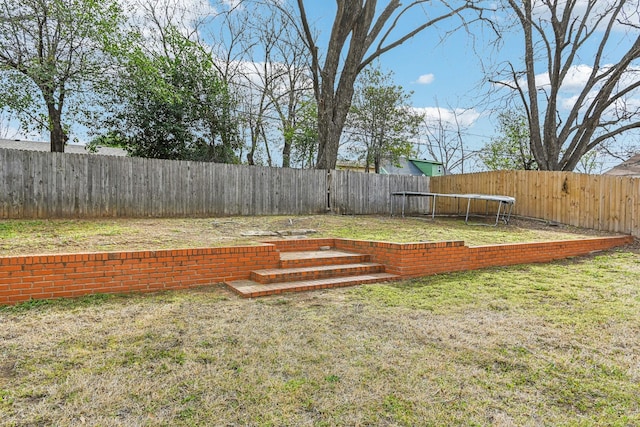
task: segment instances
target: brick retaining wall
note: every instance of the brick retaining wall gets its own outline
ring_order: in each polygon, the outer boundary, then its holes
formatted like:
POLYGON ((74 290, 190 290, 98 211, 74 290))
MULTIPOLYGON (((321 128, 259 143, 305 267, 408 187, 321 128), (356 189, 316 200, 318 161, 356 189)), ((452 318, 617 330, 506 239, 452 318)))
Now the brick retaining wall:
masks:
POLYGON ((395 243, 338 239, 308 239, 275 241, 256 246, 171 250, 0 257, 0 304, 12 304, 33 299, 65 298, 100 293, 117 293, 148 292, 173 289, 183 289, 231 280, 247 279, 252 270, 278 268, 280 251, 314 250, 324 246, 371 255, 372 261, 386 265, 386 271, 407 278, 496 266, 543 262, 586 254, 632 243, 632 235, 564 241, 492 245, 468 247, 462 241, 427 243, 395 243))
POLYGON ((233 280, 248 278, 251 270, 278 267, 279 255, 274 245, 261 245, 215 248, 102 253, 7 257, 0 258, 0 304, 12 304, 32 299, 43 299, 73 297, 101 293, 118 293, 149 292, 173 289, 183 289, 233 280))
POLYGON ((449 272, 479 269, 494 266, 504 266, 518 264, 548 262, 554 260, 583 255, 632 243, 635 238, 626 236, 618 236, 544 242, 489 245, 470 247, 465 245, 463 241, 409 243, 396 243, 342 239, 312 239, 270 242, 283 251, 312 250, 324 246, 330 246, 337 249, 371 255, 371 261, 386 265, 386 272, 399 275, 405 278, 417 277, 449 272))

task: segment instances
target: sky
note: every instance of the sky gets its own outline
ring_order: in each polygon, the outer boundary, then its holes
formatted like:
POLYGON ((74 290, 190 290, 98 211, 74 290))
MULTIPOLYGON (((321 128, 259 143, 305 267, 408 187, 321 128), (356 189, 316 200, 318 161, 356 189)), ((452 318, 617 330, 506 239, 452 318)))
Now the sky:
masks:
MULTIPOLYGON (((458 18, 450 18, 424 31, 402 45, 380 56, 379 64, 382 70, 392 72, 395 83, 412 92, 412 107, 430 117, 440 117, 443 121, 453 124, 455 115, 461 125, 466 150, 476 151, 496 136, 497 104, 487 105, 485 96, 488 88, 483 82, 487 76, 482 67, 497 63, 502 59, 509 58, 516 61, 523 56, 520 38, 506 38, 498 50, 494 50, 489 43, 494 37, 485 25, 472 24, 465 30, 452 31, 461 24, 458 18)), ((305 0, 308 18, 318 35, 318 46, 325 46, 337 8, 334 0, 305 0)), ((181 3, 182 19, 187 20, 196 16, 196 10, 213 12, 217 9, 240 4, 240 0, 222 0, 218 3, 207 0, 157 0, 162 3, 176 1, 181 3)), ((425 16, 433 16, 439 12, 433 5, 438 2, 426 2, 422 9, 418 7, 398 22, 395 34, 403 34, 425 20, 425 16)), ((584 64, 579 61, 572 71, 570 82, 565 89, 564 101, 569 108, 583 79, 584 74, 590 72, 589 58, 585 58, 584 64)), ((75 129, 79 142, 86 142, 81 130, 75 129)), ((423 146, 418 157, 429 158, 423 146)), ((538 78, 540 86, 544 85, 545 77, 542 73, 538 78)), ((130 4, 138 0, 121 0, 130 4)), ((494 7, 494 3, 487 1, 486 5, 494 7)), ((379 1, 379 5, 385 5, 387 1, 379 1)), ((496 19, 505 19, 505 17, 496 15, 496 19)), ((611 0, 602 0, 601 5, 611 0)), ((637 6, 637 0, 630 1, 637 6)))

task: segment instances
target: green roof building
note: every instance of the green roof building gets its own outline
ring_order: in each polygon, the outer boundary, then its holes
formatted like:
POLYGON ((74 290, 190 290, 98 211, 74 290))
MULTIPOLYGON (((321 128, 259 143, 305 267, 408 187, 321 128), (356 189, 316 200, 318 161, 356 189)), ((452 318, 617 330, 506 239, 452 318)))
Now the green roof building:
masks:
POLYGON ((397 164, 392 164, 386 161, 381 169, 381 174, 397 174, 401 175, 428 176, 440 176, 445 174, 443 163, 431 160, 411 159, 402 158, 398 160, 397 164))
POLYGON ((443 163, 435 161, 427 160, 409 159, 409 161, 415 165, 420 171, 422 171, 425 176, 440 176, 444 175, 444 168, 443 163))

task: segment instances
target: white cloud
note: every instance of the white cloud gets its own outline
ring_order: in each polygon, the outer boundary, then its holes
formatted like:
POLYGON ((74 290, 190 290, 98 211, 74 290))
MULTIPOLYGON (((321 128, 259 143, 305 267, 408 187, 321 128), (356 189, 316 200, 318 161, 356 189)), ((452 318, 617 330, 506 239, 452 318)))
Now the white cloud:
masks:
POLYGON ((575 95, 570 97, 561 99, 560 102, 561 107, 565 110, 571 110, 577 101, 578 99, 578 95, 575 95))
MULTIPOLYGON (((608 119, 614 119, 619 116, 622 112, 636 112, 640 111, 640 94, 636 93, 635 95, 624 97, 615 101, 606 111, 605 109, 604 117, 608 119)), ((568 111, 573 108, 578 100, 579 95, 575 95, 567 98, 560 98, 560 104, 561 108, 568 111)), ((599 94, 598 91, 590 91, 586 96, 583 102, 581 109, 584 112, 586 105, 590 105, 596 98, 599 94)))
POLYGON ((223 3, 227 5, 230 9, 232 9, 236 8, 241 5, 242 1, 243 0, 223 0, 223 3))
MULTIPOLYGON (((592 66, 584 64, 580 64, 571 66, 566 75, 562 84, 560 91, 570 97, 583 91, 588 82, 593 70, 592 66)), ((640 68, 630 67, 621 79, 622 86, 627 86, 637 80, 640 73, 640 68)), ((548 72, 535 75, 536 87, 539 89, 550 89, 550 80, 548 72)), ((599 73, 601 74, 608 73, 613 64, 606 64, 600 68, 599 73)), ((514 86, 513 80, 503 80, 496 84, 503 86, 514 86)), ((523 78, 518 81, 519 86, 526 91, 527 87, 526 79, 523 78)), ((594 89, 598 90, 601 86, 597 84, 594 89)))
POLYGON ((218 9, 212 5, 209 0, 120 0, 121 4, 128 15, 132 23, 140 29, 144 35, 152 39, 158 30, 158 26, 164 27, 169 24, 175 25, 181 33, 187 36, 195 31, 203 23, 219 14, 218 9))
MULTIPOLYGON (((593 69, 590 65, 580 64, 571 66, 562 84, 561 91, 572 93, 576 93, 582 91, 588 81, 593 69)), ((547 88, 550 86, 550 79, 548 73, 543 73, 536 75, 536 87, 540 89, 547 88)), ((526 87, 526 83, 523 79, 520 83, 522 87, 526 87)), ((603 72, 607 70, 607 66, 603 67, 603 72)))
MULTIPOLYGON (((304 71, 304 69, 289 67, 285 64, 275 61, 270 63, 266 63, 262 61, 232 61, 228 66, 231 71, 232 81, 243 87, 252 89, 261 88, 266 84, 266 79, 271 79, 269 83, 274 91, 276 92, 289 90, 290 79, 296 80, 301 85, 308 90, 312 90, 312 82, 310 78, 304 71), (290 76, 289 73, 295 73, 290 76)), ((226 65, 222 62, 219 66, 223 67, 226 65)))
MULTIPOLYGON (((582 64, 571 67, 566 76, 561 88, 561 93, 566 96, 560 98, 562 108, 569 110, 574 106, 587 83, 593 70, 591 66, 582 64)), ((620 80, 620 88, 625 88, 634 83, 640 78, 640 68, 634 67, 630 67, 620 80)), ((640 93, 636 89, 619 101, 628 105, 634 106, 638 104, 640 93)), ((536 84, 538 88, 548 88, 549 84, 548 74, 547 73, 536 76, 536 84)), ((586 96, 584 103, 591 103, 598 93, 601 88, 601 84, 596 84, 589 92, 586 96)), ((613 65, 607 64, 600 69, 600 73, 607 73, 613 65)), ((621 108, 619 104, 616 108, 621 108)))
POLYGON ((588 81, 589 77, 593 71, 592 67, 584 64, 580 64, 571 67, 567 74, 562 86, 562 89, 568 91, 580 91, 584 88, 588 81))
POLYGON ((424 74, 420 76, 419 77, 416 82, 416 83, 426 85, 430 84, 434 81, 435 77, 434 74, 428 73, 430 74, 424 74))
POLYGON ((476 109, 461 109, 463 108, 450 109, 438 107, 417 107, 413 109, 417 112, 424 114, 426 123, 443 122, 454 126, 458 125, 461 127, 470 127, 476 122, 481 115, 476 109))

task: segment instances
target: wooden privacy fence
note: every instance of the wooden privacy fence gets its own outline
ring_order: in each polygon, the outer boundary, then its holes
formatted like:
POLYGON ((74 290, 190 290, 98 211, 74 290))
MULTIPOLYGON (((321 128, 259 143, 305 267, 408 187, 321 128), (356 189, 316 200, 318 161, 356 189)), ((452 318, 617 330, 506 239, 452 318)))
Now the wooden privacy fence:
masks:
POLYGON ((196 162, 75 154, 0 150, 0 218, 104 217, 155 217, 233 215, 300 214, 325 212, 327 204, 326 175, 325 171, 268 168, 196 162))
MULTIPOLYGON (((497 194, 511 196, 517 198, 513 214, 592 229, 625 233, 640 237, 640 179, 603 175, 590 175, 567 172, 523 171, 499 171, 434 177, 430 181, 431 191, 441 193, 468 193, 497 194)), ((457 213, 459 206, 444 202, 438 205, 439 212, 457 213)), ((471 207, 476 212, 484 212, 484 203, 477 203, 471 207)))
MULTIPOLYGON (((418 191, 422 192, 498 194, 516 197, 514 214, 588 228, 631 234, 640 238, 640 179, 600 175, 588 175, 564 172, 504 171, 434 177, 365 174, 351 171, 336 171, 306 170, 93 155, 39 152, 2 149, 0 153, 0 218, 56 218, 209 216, 232 215, 288 215, 333 212, 347 214, 390 214, 392 191, 418 191)), ((466 200, 463 207, 455 201, 443 199, 438 203, 438 213, 458 213, 466 210, 466 200)), ((405 209, 407 213, 425 213, 428 207, 426 198, 412 198, 405 209)), ((485 213, 485 202, 476 202, 471 206, 474 212, 485 213)))
MULTIPOLYGON (((332 171, 329 176, 330 200, 331 210, 337 213, 348 214, 389 214, 391 205, 391 193, 399 191, 413 191, 428 192, 430 178, 404 175, 381 175, 350 171, 339 171, 332 171)), ((427 201, 423 198, 409 200, 405 209, 405 213, 424 213, 428 209, 427 201)), ((397 214, 400 210, 395 208, 400 200, 394 200, 394 209, 397 214)))
MULTIPOLYGON (((324 213, 329 209, 346 214, 389 214, 390 192, 409 188, 416 191, 428 191, 429 179, 424 177, 382 176, 343 171, 306 170, 136 158, 13 150, 0 150, 0 218, 53 218, 206 216, 229 215, 284 215, 324 213)), ((416 202, 408 208, 408 212, 424 211, 424 206, 416 202)))

